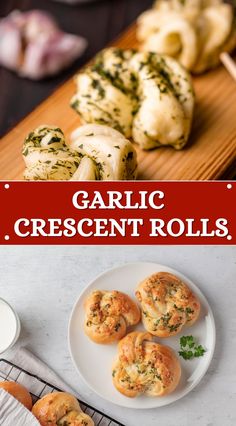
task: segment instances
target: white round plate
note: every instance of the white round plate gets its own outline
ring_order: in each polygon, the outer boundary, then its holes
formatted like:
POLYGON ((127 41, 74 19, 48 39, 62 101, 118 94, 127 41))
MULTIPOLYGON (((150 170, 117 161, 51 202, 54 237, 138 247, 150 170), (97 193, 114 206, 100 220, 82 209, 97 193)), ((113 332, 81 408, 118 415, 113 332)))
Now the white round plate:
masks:
MULTIPOLYGON (((74 307, 70 318, 69 327, 69 348, 72 359, 76 368, 80 375, 92 390, 105 399, 115 404, 129 408, 142 409, 148 409, 163 406, 171 403, 181 398, 190 392, 199 382, 205 374, 208 368, 213 356, 215 344, 215 324, 213 315, 210 307, 205 297, 196 285, 190 281, 187 277, 169 267, 153 263, 141 263, 136 263, 128 264, 109 270, 96 278, 80 295, 74 307), (201 305, 201 313, 197 322, 190 328, 184 328, 182 333, 170 338, 160 339, 156 340, 170 346, 178 353, 179 347, 179 340, 182 335, 193 335, 197 340, 201 344, 206 348, 206 352, 203 357, 193 359, 186 361, 180 357, 182 372, 181 380, 175 391, 169 395, 162 397, 151 397, 141 396, 133 399, 124 396, 117 391, 113 385, 112 380, 111 369, 112 363, 117 354, 117 344, 107 345, 99 345, 93 342, 85 335, 83 327, 84 321, 84 302, 87 297, 92 291, 97 289, 106 290, 119 290, 128 294, 133 298, 138 283, 151 274, 159 271, 164 271, 172 273, 176 275, 184 281, 194 292, 199 298, 201 305)), ((141 323, 136 329, 144 330, 141 323)))

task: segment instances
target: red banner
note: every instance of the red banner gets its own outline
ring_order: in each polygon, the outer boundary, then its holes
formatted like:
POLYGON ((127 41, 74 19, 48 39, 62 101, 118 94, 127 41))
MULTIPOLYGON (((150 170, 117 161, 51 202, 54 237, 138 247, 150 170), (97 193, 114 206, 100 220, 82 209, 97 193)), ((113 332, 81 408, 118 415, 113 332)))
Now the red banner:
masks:
POLYGON ((0 226, 0 244, 103 244, 202 244, 223 245, 236 244, 236 182, 166 182, 160 181, 110 182, 0 182, 1 219, 0 226))

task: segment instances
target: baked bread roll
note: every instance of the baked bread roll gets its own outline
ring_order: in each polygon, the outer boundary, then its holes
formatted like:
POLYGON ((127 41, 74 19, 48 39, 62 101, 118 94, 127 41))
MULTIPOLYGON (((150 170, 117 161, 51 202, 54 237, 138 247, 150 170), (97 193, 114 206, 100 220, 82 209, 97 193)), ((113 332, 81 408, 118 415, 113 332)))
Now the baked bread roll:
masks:
POLYGON ((25 140, 23 148, 23 156, 26 166, 24 177, 27 180, 73 180, 77 181, 86 180, 130 180, 136 178, 137 170, 137 164, 136 153, 131 143, 120 133, 106 126, 98 125, 91 125, 83 126, 73 132, 72 137, 72 142, 69 147, 66 143, 64 135, 60 128, 52 126, 43 125, 31 132, 25 140))
POLYGON ((181 65, 172 58, 152 53, 142 52, 138 53, 133 50, 123 50, 116 48, 107 48, 95 58, 95 63, 89 66, 76 77, 77 91, 71 101, 71 105, 79 115, 83 123, 96 123, 105 124, 123 133, 127 138, 131 138, 144 149, 150 149, 165 145, 170 145, 177 149, 181 149, 187 142, 191 127, 194 103, 193 87, 189 74, 181 65))
MULTIPOLYGON (((84 158, 88 156, 93 165, 94 171, 94 179, 99 178, 99 180, 135 180, 137 175, 137 160, 136 152, 131 142, 124 137, 121 133, 107 126, 96 124, 89 124, 80 127, 73 132, 71 136, 71 141, 70 148, 75 151, 84 158)), ((72 179, 75 180, 76 173, 72 179)))
POLYGON ((94 426, 94 423, 90 416, 84 413, 81 409, 79 403, 75 397, 67 393, 61 392, 55 392, 46 395, 35 403, 33 407, 32 412, 39 421, 42 426, 94 426))
POLYGON ((219 64, 220 60, 219 56, 221 52, 232 51, 236 44, 236 30, 233 6, 224 2, 223 0, 185 0, 184 2, 180 0, 159 0, 154 3, 154 8, 145 12, 138 18, 137 37, 141 44, 141 49, 145 51, 151 51, 171 56, 178 60, 185 68, 194 73, 201 73, 219 64))
POLYGON ((137 298, 141 304, 142 312, 142 321, 147 331, 156 336, 161 337, 167 337, 172 336, 180 332, 185 325, 190 326, 194 324, 198 317, 200 312, 200 304, 197 298, 184 282, 175 275, 165 272, 159 272, 148 277, 140 283, 135 293, 137 298))
POLYGON ((122 339, 118 345, 118 357, 114 363, 112 372, 113 382, 117 390, 127 397, 135 397, 144 394, 148 396, 157 397, 169 394, 175 390, 179 382, 181 374, 181 369, 180 364, 173 350, 167 346, 161 345, 152 341, 152 334, 141 332, 132 332, 122 339))
POLYGON ((86 313, 85 324, 85 331, 88 337, 96 343, 105 344, 120 340, 127 332, 127 327, 137 324, 140 320, 140 310, 134 301, 127 295, 118 291, 102 291, 98 290, 91 293, 85 302, 85 309, 86 313))
POLYGON ((0 382, 0 387, 10 394, 22 404, 29 410, 33 409, 32 408, 32 399, 30 394, 26 388, 20 384, 12 381, 3 381, 5 382, 0 382))
POLYGON ((71 179, 80 164, 81 158, 75 153, 70 152, 69 148, 66 144, 64 135, 61 129, 55 126, 41 125, 28 134, 24 142, 22 154, 26 165, 26 169, 24 173, 24 178, 27 180, 67 180, 71 179))

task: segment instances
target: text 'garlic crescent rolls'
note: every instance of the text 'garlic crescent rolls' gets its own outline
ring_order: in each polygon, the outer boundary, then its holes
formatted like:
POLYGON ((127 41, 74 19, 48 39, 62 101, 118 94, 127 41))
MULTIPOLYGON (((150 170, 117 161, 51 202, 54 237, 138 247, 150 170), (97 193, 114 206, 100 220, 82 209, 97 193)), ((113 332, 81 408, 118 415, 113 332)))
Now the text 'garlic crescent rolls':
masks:
POLYGON ((173 350, 167 346, 161 345, 152 341, 152 337, 149 333, 137 332, 132 332, 122 339, 118 345, 118 356, 113 365, 112 375, 114 384, 117 390, 127 397, 135 397, 144 394, 148 396, 157 397, 163 396, 169 394, 174 391, 178 384, 181 376, 181 369, 180 364, 173 350))
POLYGON ((95 62, 76 76, 77 91, 70 104, 78 113, 83 123, 96 123, 105 124, 123 133, 127 138, 131 138, 144 149, 149 149, 165 145, 170 145, 177 149, 183 148, 188 139, 192 122, 194 103, 194 97, 191 79, 187 71, 176 61, 170 57, 146 52, 137 52, 133 50, 124 50, 116 48, 107 48, 95 58, 95 62))
POLYGON ((54 392, 44 396, 35 403, 33 407, 32 412, 39 421, 42 426, 94 426, 94 422, 89 415, 85 414, 81 409, 80 405, 77 399, 73 396, 67 393, 63 392, 54 392))
POLYGON ((234 12, 233 6, 221 0, 185 0, 184 2, 180 0, 159 0, 154 3, 154 8, 147 11, 140 15, 137 22, 137 37, 141 44, 141 50, 148 51, 152 51, 161 54, 169 55, 176 59, 187 69, 195 73, 201 73, 219 64, 220 60, 219 56, 221 52, 232 51, 236 44, 236 30, 234 12))
POLYGON ((105 126, 99 125, 91 125, 83 126, 73 132, 72 137, 72 142, 70 146, 66 144, 64 135, 60 128, 52 126, 43 125, 31 132, 25 140, 23 147, 23 156, 26 166, 24 177, 27 180, 73 180, 77 181, 84 180, 130 180, 136 178, 137 168, 136 152, 132 144, 123 135, 116 131, 105 126))
POLYGON ((86 316, 85 321, 85 331, 90 339, 97 343, 111 343, 120 340, 126 333, 128 327, 137 324, 140 320, 140 310, 134 301, 127 295, 118 291, 102 291, 98 290, 90 294, 86 300, 85 305, 86 316))
POLYGON ((161 337, 168 337, 179 333, 185 325, 190 327, 197 319, 200 312, 200 303, 195 295, 183 281, 174 275, 166 272, 159 272, 148 277, 140 283, 135 293, 137 298, 141 304, 142 312, 142 321, 147 331, 156 336, 161 337))

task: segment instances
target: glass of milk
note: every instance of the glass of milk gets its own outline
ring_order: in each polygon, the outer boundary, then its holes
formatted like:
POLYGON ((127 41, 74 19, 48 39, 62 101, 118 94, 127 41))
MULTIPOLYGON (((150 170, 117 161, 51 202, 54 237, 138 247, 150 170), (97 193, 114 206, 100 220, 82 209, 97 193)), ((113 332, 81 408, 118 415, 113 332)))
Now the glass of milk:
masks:
POLYGON ((13 309, 4 299, 0 298, 0 354, 1 354, 14 345, 18 338, 20 333, 20 322, 19 318, 17 314, 13 309))

